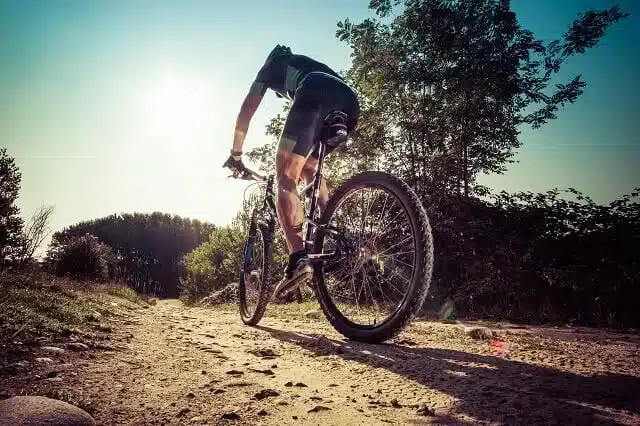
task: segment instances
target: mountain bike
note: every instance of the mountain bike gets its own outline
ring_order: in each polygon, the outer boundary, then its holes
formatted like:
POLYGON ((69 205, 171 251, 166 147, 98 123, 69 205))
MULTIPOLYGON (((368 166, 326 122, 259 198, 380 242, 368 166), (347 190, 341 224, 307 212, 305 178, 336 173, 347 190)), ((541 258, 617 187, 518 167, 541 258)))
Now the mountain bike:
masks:
MULTIPOLYGON (((313 180, 300 192, 306 210, 303 228, 304 243, 314 270, 311 286, 327 319, 336 330, 349 339, 377 344, 391 338, 405 328, 420 309, 428 293, 433 267, 433 241, 430 224, 425 209, 414 191, 402 180, 386 172, 368 171, 356 174, 336 188, 322 213, 318 208, 319 191, 327 148, 336 148, 347 142, 346 114, 333 110, 325 118, 317 141, 318 163, 313 180), (372 229, 378 224, 382 229, 378 234, 372 229)), ((239 285, 238 303, 241 319, 246 325, 256 325, 260 321, 273 294, 275 283, 280 277, 273 272, 272 252, 277 224, 276 203, 273 174, 265 176, 246 168, 233 177, 254 181, 266 187, 262 201, 251 213, 247 239, 243 249, 239 285)))

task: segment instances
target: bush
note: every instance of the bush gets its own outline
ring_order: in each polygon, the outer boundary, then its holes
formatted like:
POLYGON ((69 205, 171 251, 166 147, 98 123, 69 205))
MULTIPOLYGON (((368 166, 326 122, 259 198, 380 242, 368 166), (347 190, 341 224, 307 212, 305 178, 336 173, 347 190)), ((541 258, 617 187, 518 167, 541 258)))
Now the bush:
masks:
POLYGON ((220 289, 233 282, 238 280, 243 245, 246 237, 237 227, 228 226, 215 229, 210 235, 210 239, 186 255, 183 260, 186 271, 186 276, 180 279, 181 298, 188 303, 194 303, 214 291, 220 289))
POLYGON ((493 317, 529 322, 570 322, 600 326, 640 326, 634 303, 639 295, 640 264, 634 254, 640 252, 640 203, 633 201, 639 194, 635 192, 606 206, 601 206, 571 188, 563 194, 556 190, 541 194, 523 193, 498 195, 490 202, 472 198, 452 197, 431 202, 428 207, 434 235, 436 253, 432 288, 426 309, 433 310, 452 302, 455 316, 493 317))
POLYGON ((66 244, 53 247, 48 254, 48 262, 51 264, 56 275, 61 276, 67 276, 73 279, 80 280, 93 280, 102 282, 106 281, 110 278, 110 274, 114 261, 114 256, 110 247, 100 242, 97 237, 90 234, 85 234, 84 236, 73 238, 66 244))

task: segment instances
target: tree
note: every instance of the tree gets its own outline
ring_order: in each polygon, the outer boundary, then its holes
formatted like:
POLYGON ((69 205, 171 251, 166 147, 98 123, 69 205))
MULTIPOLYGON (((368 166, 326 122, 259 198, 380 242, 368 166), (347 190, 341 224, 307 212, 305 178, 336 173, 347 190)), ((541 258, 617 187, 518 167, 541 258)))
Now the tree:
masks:
POLYGON ((20 262, 25 264, 31 261, 35 253, 42 245, 42 244, 50 232, 49 225, 49 221, 54 210, 53 206, 41 206, 32 216, 27 224, 25 224, 23 231, 23 244, 20 256, 20 262))
POLYGON ((19 209, 15 204, 19 194, 21 179, 21 174, 13 159, 7 154, 6 147, 0 150, 0 268, 4 268, 15 261, 23 247, 22 230, 23 222, 19 215, 19 209))
POLYGON ((78 280, 86 280, 107 281, 110 277, 110 267, 114 258, 113 253, 110 247, 100 242, 97 237, 87 233, 82 236, 72 238, 66 244, 58 246, 57 248, 49 253, 48 260, 53 265, 56 275, 69 277, 78 280))
POLYGON ((518 127, 524 124, 537 128, 555 118, 560 106, 575 102, 586 86, 579 75, 549 91, 554 76, 567 59, 596 45, 610 25, 628 16, 616 6, 602 11, 589 10, 581 15, 561 38, 545 45, 519 24, 508 0, 405 0, 403 13, 386 24, 393 7, 401 1, 371 0, 369 6, 379 16, 354 25, 347 19, 339 23, 336 35, 352 47, 352 66, 346 73, 348 81, 358 90, 367 124, 378 123, 357 142, 371 152, 378 152, 385 168, 396 171, 423 196, 438 190, 446 194, 479 192, 483 189, 474 185, 477 173, 502 173, 520 144, 518 127))

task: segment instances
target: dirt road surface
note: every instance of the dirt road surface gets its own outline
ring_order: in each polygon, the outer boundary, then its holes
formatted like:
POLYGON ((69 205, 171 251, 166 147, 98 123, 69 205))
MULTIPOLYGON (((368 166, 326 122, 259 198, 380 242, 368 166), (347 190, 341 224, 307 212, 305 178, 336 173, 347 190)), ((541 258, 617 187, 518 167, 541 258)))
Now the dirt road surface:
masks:
POLYGON ((589 329, 512 327, 503 324, 498 330, 499 339, 485 340, 470 337, 459 324, 417 321, 396 340, 383 345, 360 344, 342 339, 323 317, 309 319, 299 312, 286 316, 274 312, 284 307, 272 305, 258 328, 242 326, 235 308, 189 308, 174 300, 165 300, 150 309, 140 310, 127 328, 124 343, 116 350, 102 351, 72 360, 74 374, 58 373, 62 380, 55 385, 72 389, 92 401, 93 417, 102 425, 180 424, 361 425, 398 424, 506 424, 511 425, 640 424, 640 339, 638 335, 606 333, 589 329))

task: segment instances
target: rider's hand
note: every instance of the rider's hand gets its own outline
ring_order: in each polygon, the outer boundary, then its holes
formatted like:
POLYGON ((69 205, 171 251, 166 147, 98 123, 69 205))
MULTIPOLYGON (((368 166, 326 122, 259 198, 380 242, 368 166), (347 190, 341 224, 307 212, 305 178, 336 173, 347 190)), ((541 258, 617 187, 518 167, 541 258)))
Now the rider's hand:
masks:
POLYGON ((246 172, 246 168, 242 161, 242 158, 235 159, 233 155, 230 155, 223 165, 223 167, 228 168, 233 171, 233 177, 238 177, 242 174, 246 172))

